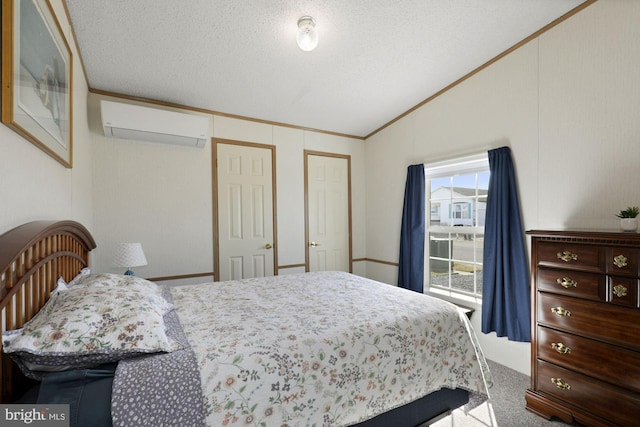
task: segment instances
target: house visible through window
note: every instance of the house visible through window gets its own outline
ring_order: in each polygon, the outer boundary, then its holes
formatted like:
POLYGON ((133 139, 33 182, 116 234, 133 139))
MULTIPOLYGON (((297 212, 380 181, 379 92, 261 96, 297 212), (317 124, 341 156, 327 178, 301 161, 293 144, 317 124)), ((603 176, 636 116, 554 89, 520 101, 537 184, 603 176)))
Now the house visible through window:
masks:
POLYGON ((425 165, 427 212, 430 212, 430 219, 426 222, 425 257, 425 282, 429 292, 445 295, 456 298, 477 301, 482 298, 482 277, 484 230, 488 184, 490 175, 487 154, 425 165))

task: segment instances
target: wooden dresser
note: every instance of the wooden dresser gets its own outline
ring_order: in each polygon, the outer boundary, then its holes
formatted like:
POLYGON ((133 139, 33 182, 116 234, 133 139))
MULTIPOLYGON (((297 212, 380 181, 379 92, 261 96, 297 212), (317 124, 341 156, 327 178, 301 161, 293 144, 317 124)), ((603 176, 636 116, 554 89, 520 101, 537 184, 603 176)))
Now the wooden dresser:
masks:
POLYGON ((526 408, 547 419, 555 416, 569 423, 575 421, 586 426, 640 426, 640 234, 616 232, 574 231, 536 231, 526 232, 531 236, 532 280, 532 373, 531 387, 526 393, 526 408))

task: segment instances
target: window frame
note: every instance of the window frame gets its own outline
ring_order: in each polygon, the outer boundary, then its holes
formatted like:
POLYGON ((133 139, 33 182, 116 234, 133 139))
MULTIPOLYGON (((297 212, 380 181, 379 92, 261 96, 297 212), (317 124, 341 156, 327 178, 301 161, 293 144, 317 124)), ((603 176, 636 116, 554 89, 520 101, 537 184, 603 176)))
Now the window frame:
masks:
MULTIPOLYGON (((442 178, 453 178, 458 176, 482 173, 490 173, 488 157, 488 153, 483 153, 437 162, 424 164, 425 174, 425 212, 433 213, 431 209, 432 205, 431 180, 442 178)), ((476 286, 478 282, 477 276, 482 274, 482 270, 478 271, 477 266, 482 266, 482 259, 479 263, 474 257, 474 261, 468 265, 473 265, 474 279, 474 292, 466 292, 452 288, 451 273, 450 269, 448 276, 448 287, 432 285, 431 280, 431 235, 435 230, 430 217, 425 222, 425 261, 424 266, 425 292, 440 297, 453 300, 454 302, 482 304, 482 294, 477 292, 476 286)), ((477 202, 472 210, 469 205, 465 207, 461 205, 456 209, 455 204, 470 203, 463 200, 456 200, 451 194, 449 206, 445 206, 444 199, 435 199, 439 206, 437 211, 448 210, 450 222, 456 219, 456 210, 462 219, 470 219, 477 218, 480 206, 477 202)), ((473 233, 474 237, 478 235, 484 236, 484 223, 481 227, 472 222, 472 225, 462 225, 459 231, 463 231, 468 234, 473 233)), ((437 226, 436 233, 440 231, 450 236, 458 231, 458 227, 454 224, 437 226)), ((478 178, 476 175, 475 188, 475 194, 471 197, 476 201, 482 200, 482 196, 478 190, 478 178)), ((435 258, 450 263, 455 261, 452 253, 453 247, 450 243, 448 258, 435 258)), ((485 203, 488 195, 484 194, 485 203)), ((474 253, 478 248, 474 247, 474 253)))

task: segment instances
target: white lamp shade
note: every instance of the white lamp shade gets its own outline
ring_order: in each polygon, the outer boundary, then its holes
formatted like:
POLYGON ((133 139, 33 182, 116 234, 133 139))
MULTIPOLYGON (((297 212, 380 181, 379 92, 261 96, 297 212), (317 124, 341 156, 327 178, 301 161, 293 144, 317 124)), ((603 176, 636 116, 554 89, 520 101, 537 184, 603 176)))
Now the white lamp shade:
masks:
POLYGON ((124 267, 128 268, 148 265, 147 261, 140 243, 122 243, 117 246, 115 253, 113 262, 115 267, 124 267))

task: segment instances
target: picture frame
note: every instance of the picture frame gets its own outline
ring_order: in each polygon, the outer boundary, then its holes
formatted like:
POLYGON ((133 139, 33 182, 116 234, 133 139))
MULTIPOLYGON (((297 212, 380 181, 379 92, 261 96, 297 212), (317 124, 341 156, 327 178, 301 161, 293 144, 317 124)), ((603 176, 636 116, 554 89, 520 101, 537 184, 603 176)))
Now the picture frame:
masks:
POLYGON ((3 123, 48 154, 67 168, 72 168, 73 139, 72 100, 73 96, 72 67, 73 57, 66 39, 49 0, 2 0, 1 18, 2 22, 2 93, 1 118, 3 123))

